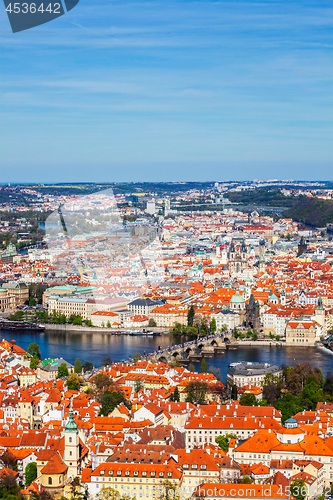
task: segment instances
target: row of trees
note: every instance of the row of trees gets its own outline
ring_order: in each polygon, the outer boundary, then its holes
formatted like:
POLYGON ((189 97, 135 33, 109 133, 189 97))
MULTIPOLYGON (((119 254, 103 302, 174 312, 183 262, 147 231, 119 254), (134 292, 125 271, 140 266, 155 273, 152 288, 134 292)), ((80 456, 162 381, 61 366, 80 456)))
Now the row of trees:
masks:
POLYGON ((256 340, 258 339, 258 334, 256 330, 257 329, 254 329, 248 328, 246 334, 243 333, 237 330, 235 327, 233 332, 236 339, 240 339, 249 338, 255 341, 256 340))

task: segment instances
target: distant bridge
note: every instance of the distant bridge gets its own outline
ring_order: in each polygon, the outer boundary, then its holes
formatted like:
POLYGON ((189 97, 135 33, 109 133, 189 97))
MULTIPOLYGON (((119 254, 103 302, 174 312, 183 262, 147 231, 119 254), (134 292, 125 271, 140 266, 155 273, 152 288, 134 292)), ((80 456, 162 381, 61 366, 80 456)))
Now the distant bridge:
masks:
POLYGON ((178 360, 181 365, 187 364, 193 362, 200 361, 203 357, 208 358, 225 351, 228 348, 236 348, 237 344, 234 340, 231 334, 223 333, 221 334, 213 335, 177 345, 169 347, 165 349, 156 351, 150 355, 150 356, 154 362, 160 362, 169 363, 173 361, 178 360))

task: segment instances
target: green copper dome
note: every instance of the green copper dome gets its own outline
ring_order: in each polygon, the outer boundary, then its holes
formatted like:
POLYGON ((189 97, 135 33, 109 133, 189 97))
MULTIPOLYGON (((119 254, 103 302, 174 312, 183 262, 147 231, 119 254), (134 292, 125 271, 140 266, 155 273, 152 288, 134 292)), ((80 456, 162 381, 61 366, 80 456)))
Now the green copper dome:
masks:
POLYGON ((65 428, 65 432, 77 432, 77 425, 74 420, 74 416, 72 406, 72 401, 71 404, 69 412, 69 418, 67 423, 66 424, 65 428))

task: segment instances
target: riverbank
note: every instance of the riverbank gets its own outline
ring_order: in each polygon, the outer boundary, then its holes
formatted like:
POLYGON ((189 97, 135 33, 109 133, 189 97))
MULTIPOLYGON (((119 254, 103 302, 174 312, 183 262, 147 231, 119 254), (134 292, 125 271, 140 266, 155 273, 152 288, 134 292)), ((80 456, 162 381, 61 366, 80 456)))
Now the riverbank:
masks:
MULTIPOLYGON (((74 365, 76 358, 80 358, 82 362, 91 361, 96 367, 100 366, 105 357, 110 357, 113 362, 126 361, 137 352, 142 355, 164 350, 168 347, 176 343, 176 339, 170 335, 151 336, 112 335, 104 329, 96 328, 85 330, 76 325, 75 330, 53 328, 42 332, 34 331, 23 331, 1 330, 0 337, 9 341, 15 340, 19 346, 26 350, 31 342, 39 344, 43 359, 61 357, 70 363, 74 365)), ((332 352, 326 349, 322 349, 318 346, 312 347, 277 346, 269 342, 259 345, 252 341, 240 342, 236 349, 228 349, 207 360, 208 369, 212 366, 220 369, 224 381, 229 364, 241 361, 248 361, 290 366, 307 361, 311 362, 313 366, 321 369, 325 375, 328 371, 332 371, 332 352)), ((200 371, 200 362, 194 362, 195 367, 200 371)))
POLYGON ((333 355, 333 350, 330 349, 323 345, 318 345, 318 348, 331 355, 333 355))
MULTIPOLYGON (((117 329, 105 327, 90 327, 81 325, 65 324, 60 324, 45 323, 41 324, 45 327, 45 330, 55 331, 59 331, 75 333, 87 333, 100 334, 121 335, 125 335, 132 330, 128 329, 117 329), (122 332, 119 334, 116 332, 122 332)), ((149 327, 149 332, 153 332, 154 335, 159 334, 169 334, 160 328, 149 327)), ((138 336, 145 336, 150 334, 143 332, 142 334, 138 334, 138 336)))

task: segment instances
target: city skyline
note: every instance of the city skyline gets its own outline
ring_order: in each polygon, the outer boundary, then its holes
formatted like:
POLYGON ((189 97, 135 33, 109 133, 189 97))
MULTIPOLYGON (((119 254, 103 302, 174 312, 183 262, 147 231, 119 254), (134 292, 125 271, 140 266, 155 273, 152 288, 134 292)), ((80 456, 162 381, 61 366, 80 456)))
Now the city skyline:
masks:
POLYGON ((263 178, 330 179, 332 156, 332 61, 330 52, 332 21, 330 4, 323 0, 315 6, 299 1, 291 5, 286 3, 172 2, 121 3, 97 0, 92 7, 83 1, 68 14, 46 25, 13 35, 3 8, 0 23, 2 47, 1 68, 2 182, 135 181, 168 181, 263 178))

